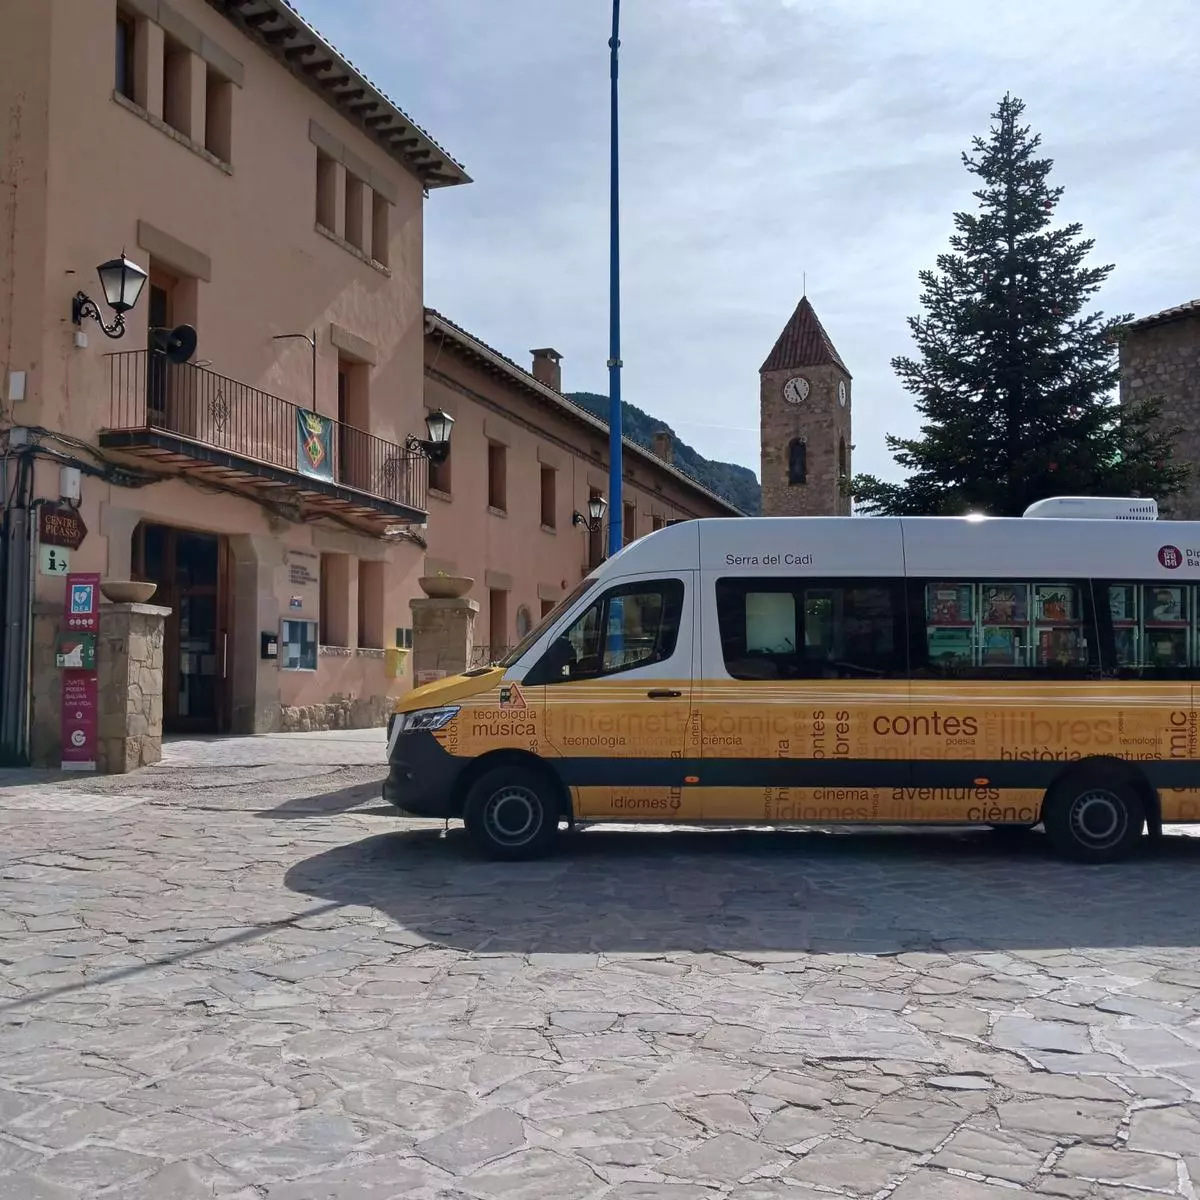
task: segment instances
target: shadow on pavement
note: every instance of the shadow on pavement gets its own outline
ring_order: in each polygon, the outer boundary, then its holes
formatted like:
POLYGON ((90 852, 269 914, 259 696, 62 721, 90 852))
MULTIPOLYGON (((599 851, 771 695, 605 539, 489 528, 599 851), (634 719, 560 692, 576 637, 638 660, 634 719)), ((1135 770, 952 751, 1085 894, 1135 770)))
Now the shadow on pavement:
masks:
POLYGON ((1200 925, 1193 900, 1200 861, 1200 838, 1167 836, 1154 855, 1111 867, 1078 866, 1052 858, 1041 834, 1007 839, 985 831, 784 832, 675 830, 649 831, 595 830, 564 837, 556 857, 534 863, 498 864, 475 858, 462 831, 427 828, 375 835, 298 862, 285 876, 290 890, 327 901, 373 906, 410 931, 454 948, 500 952, 846 952, 884 955, 915 950, 947 951, 1169 946, 1200 946, 1200 925))
MULTIPOLYGON (((284 802, 273 808, 260 810, 254 814, 261 819, 292 819, 334 814, 357 808, 370 800, 378 800, 380 788, 379 781, 370 781, 320 795, 295 798, 284 802)), ((396 809, 389 804, 361 811, 365 813, 395 815, 396 809)))

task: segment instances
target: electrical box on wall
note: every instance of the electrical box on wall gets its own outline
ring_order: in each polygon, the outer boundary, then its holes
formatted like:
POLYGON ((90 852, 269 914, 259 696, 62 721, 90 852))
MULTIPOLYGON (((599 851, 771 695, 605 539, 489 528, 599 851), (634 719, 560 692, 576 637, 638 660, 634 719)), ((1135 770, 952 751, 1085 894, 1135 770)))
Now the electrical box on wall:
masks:
POLYGON ((265 631, 260 634, 260 657, 265 660, 278 660, 279 650, 278 635, 272 631, 265 631))
POLYGON ((62 500, 78 503, 81 499, 81 471, 77 468, 63 465, 60 469, 60 488, 59 495, 62 500))

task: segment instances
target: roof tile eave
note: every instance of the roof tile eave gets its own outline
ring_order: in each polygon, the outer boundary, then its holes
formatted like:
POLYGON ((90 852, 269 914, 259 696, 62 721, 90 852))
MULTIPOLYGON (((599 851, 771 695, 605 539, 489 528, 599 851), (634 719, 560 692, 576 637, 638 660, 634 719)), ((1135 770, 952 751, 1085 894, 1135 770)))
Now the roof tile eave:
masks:
POLYGON ((849 377, 849 371, 807 297, 803 295, 760 369, 760 374, 770 371, 795 369, 816 366, 835 365, 849 377))
MULTIPOLYGON (((572 416, 607 434, 609 425, 565 394, 552 389, 498 350, 483 341, 435 309, 426 306, 425 315, 441 324, 464 348, 475 352, 484 351, 493 358, 501 361, 518 382, 564 409, 572 416)), ((723 507, 729 515, 743 517, 748 515, 726 498, 712 491, 673 463, 669 463, 627 436, 622 436, 623 445, 682 482, 695 491, 723 507)))
POLYGON ((1126 329, 1136 330, 1145 329, 1194 316, 1200 316, 1200 297, 1191 301, 1156 312, 1129 322, 1125 325, 1126 329))
MULTIPOLYGON (((360 84, 377 96, 381 102, 431 150, 443 160, 433 174, 443 176, 448 172, 451 177, 447 182, 424 181, 428 189, 474 182, 462 164, 456 159, 424 128, 420 125, 310 23, 291 0, 258 0, 266 10, 273 10, 280 19, 294 21, 328 54, 338 61, 344 69, 352 74, 360 84)), ((283 62, 275 48, 238 20, 241 13, 220 0, 207 0, 211 5, 244 34, 259 44, 263 44, 272 57, 283 62)), ((345 119, 351 119, 326 95, 326 102, 345 119)), ((320 92, 319 80, 313 79, 309 83, 320 92)), ((408 170, 413 171, 411 164, 404 164, 408 170)), ((396 153, 388 150, 394 159, 396 153)), ((286 69, 293 69, 284 63, 286 69)))

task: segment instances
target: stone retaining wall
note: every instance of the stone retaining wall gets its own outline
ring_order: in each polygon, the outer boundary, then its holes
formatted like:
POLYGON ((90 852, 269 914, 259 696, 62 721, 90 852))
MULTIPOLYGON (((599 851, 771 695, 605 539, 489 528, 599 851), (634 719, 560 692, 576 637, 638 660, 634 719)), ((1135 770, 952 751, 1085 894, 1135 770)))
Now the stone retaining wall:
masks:
POLYGON ((381 727, 385 725, 394 705, 394 700, 386 696, 359 698, 333 696, 327 702, 309 705, 281 707, 281 731, 286 732, 305 732, 340 729, 351 729, 381 727))

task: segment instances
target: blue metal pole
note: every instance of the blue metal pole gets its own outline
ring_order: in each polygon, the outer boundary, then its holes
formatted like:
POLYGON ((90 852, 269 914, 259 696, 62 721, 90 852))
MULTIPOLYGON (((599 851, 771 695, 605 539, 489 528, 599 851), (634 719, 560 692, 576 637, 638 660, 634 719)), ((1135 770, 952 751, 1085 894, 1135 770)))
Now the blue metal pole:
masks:
POLYGON ((620 0, 612 0, 612 34, 610 40, 611 117, 610 154, 610 341, 608 362, 610 398, 609 422, 610 426, 609 519, 609 556, 617 553, 622 547, 623 529, 622 399, 621 394, 619 227, 618 91, 618 65, 620 0))

